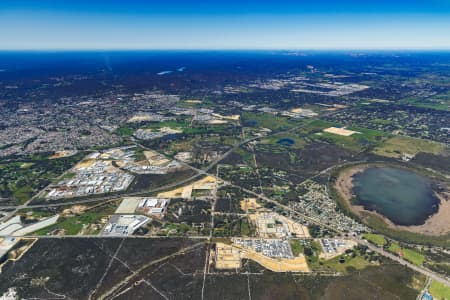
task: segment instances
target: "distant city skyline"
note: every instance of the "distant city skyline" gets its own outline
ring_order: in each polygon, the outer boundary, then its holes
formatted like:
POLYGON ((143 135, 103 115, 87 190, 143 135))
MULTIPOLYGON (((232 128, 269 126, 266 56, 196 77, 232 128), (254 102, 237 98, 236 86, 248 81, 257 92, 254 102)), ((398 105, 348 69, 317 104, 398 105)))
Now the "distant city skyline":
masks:
POLYGON ((97 1, 1 0, 0 5, 0 50, 79 50, 210 49, 224 50, 257 49, 328 49, 332 50, 345 49, 450 49, 450 1, 444 0, 357 1, 353 0, 332 1, 328 0, 310 1, 234 1, 136 1, 101 0, 97 1))

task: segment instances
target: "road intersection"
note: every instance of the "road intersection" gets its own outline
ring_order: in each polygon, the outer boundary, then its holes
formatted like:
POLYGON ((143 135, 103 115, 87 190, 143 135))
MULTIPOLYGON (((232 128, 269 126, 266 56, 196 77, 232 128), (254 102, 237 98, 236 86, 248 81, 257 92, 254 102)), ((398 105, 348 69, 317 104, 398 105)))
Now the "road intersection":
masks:
MULTIPOLYGON (((5 219, 10 218, 21 209, 32 208, 54 207, 78 204, 83 204, 101 202, 108 202, 118 200, 126 196, 138 196, 165 190, 181 186, 203 176, 211 176, 222 182, 223 185, 228 185, 239 189, 267 203, 270 203, 282 209, 298 216, 309 222, 331 230, 339 234, 344 235, 347 234, 310 216, 301 213, 288 206, 282 204, 277 201, 272 199, 261 193, 257 193, 253 191, 227 181, 210 172, 217 165, 240 147, 257 140, 262 137, 251 137, 243 140, 235 145, 212 162, 207 166, 201 169, 192 166, 183 162, 179 162, 184 166, 194 170, 196 174, 180 181, 149 190, 130 193, 125 193, 115 196, 107 196, 90 199, 82 199, 59 203, 29 205, 38 197, 39 193, 22 205, 16 206, 0 206, 0 209, 13 209, 5 219)), ((382 248, 376 246, 357 236, 350 236, 351 239, 358 243, 366 246, 371 250, 377 253, 443 284, 450 286, 450 281, 440 275, 422 267, 417 266, 407 261, 400 257, 386 251, 382 248)), ((32 238, 106 238, 103 236, 26 236, 32 238)), ((313 176, 314 177, 327 173, 343 164, 339 165, 330 167, 313 176)), ((212 236, 207 237, 205 236, 191 236, 188 238, 210 240, 212 236)), ((300 126, 283 131, 275 132, 270 135, 277 134, 291 131, 300 128, 300 126)), ((152 236, 129 236, 126 238, 159 238, 152 236)), ((145 148, 143 145, 138 145, 145 148)))

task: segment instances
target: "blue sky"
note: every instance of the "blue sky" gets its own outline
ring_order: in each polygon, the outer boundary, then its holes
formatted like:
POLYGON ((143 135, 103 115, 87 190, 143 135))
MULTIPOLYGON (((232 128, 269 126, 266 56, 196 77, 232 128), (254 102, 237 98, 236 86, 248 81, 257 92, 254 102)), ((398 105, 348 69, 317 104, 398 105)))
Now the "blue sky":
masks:
POLYGON ((450 0, 390 0, 366 1, 362 0, 268 1, 241 0, 177 1, 137 1, 53 0, 0 0, 0 49, 139 49, 450 49, 450 0))

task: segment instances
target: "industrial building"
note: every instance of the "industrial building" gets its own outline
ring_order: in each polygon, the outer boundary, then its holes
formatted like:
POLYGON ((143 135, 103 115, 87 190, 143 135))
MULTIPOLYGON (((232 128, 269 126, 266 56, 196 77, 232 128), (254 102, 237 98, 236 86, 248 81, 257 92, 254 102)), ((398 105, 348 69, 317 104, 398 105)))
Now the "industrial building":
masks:
POLYGON ((125 197, 115 212, 115 214, 129 214, 140 213, 159 218, 163 217, 170 202, 169 198, 144 197, 125 197))
POLYGON ((136 230, 150 221, 149 217, 138 215, 112 215, 108 222, 102 231, 100 235, 109 236, 127 236, 133 234, 136 230))

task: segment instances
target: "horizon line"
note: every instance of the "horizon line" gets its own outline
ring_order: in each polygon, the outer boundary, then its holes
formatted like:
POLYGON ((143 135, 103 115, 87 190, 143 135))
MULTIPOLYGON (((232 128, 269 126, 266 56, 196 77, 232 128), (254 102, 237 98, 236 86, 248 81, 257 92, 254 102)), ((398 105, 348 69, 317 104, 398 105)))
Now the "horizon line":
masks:
POLYGON ((202 51, 228 51, 232 52, 239 51, 287 51, 291 52, 302 51, 376 51, 404 51, 408 52, 417 51, 450 51, 450 46, 446 47, 428 47, 424 48, 408 47, 364 48, 321 48, 117 48, 113 47, 109 48, 18 48, 12 49, 4 48, 0 48, 0 52, 83 52, 118 51, 161 51, 183 51, 187 52, 202 51))

